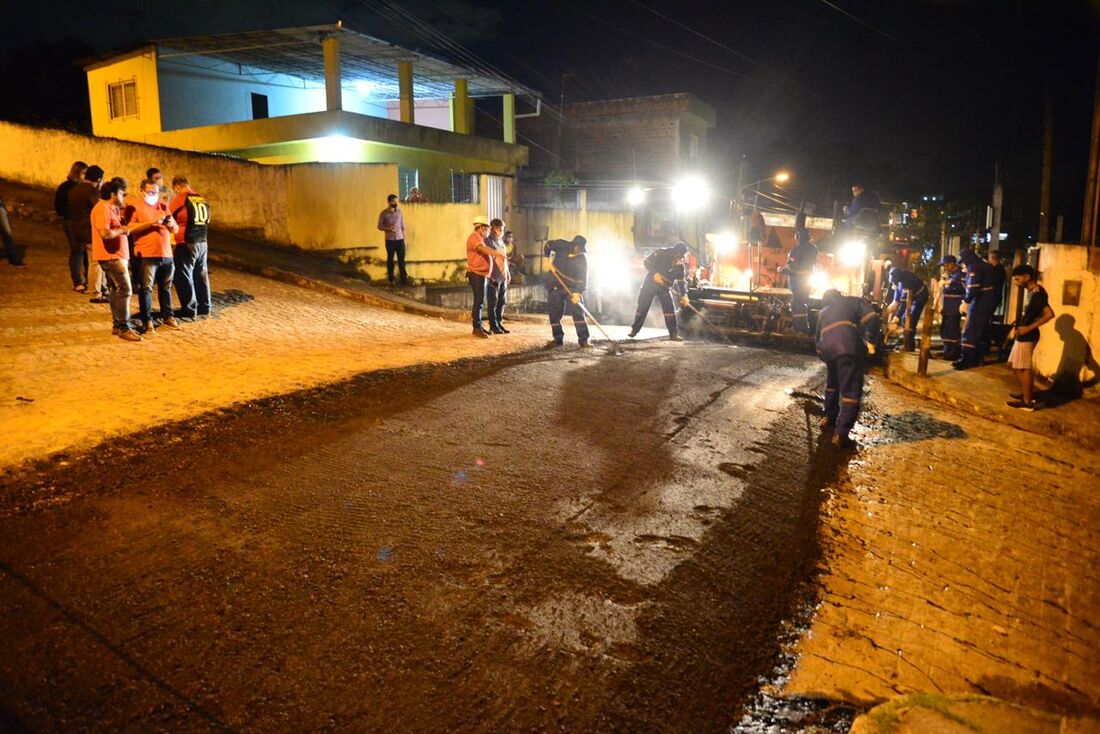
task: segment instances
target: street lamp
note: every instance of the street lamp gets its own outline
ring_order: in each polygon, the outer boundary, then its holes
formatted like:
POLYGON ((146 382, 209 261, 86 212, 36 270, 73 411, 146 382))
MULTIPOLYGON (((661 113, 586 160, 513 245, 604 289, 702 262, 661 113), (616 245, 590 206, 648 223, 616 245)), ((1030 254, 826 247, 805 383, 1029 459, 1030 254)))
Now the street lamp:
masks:
POLYGON ((686 176, 675 183, 672 188, 672 199, 677 208, 683 212, 691 212, 706 206, 711 194, 708 184, 699 176, 686 176))

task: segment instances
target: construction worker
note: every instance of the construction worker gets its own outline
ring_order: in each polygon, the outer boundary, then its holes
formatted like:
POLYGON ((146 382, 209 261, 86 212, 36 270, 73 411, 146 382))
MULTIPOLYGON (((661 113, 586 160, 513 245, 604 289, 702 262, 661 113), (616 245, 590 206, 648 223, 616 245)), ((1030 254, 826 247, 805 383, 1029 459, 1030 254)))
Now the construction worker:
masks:
POLYGON ((942 351, 938 356, 943 359, 954 361, 961 357, 961 306, 966 290, 961 269, 954 255, 945 255, 940 262, 943 272, 941 291, 941 334, 942 351))
POLYGON ((827 377, 823 416, 819 424, 824 428, 834 427, 833 444, 845 448, 853 445, 849 435, 859 414, 862 392, 865 357, 874 350, 870 326, 878 315, 864 299, 853 296, 845 296, 835 289, 830 289, 823 295, 821 312, 818 317, 815 341, 818 353, 827 366, 827 377))
POLYGON ((560 321, 567 311, 573 319, 580 347, 589 347, 589 331, 581 305, 587 277, 586 239, 578 234, 571 241, 559 240, 548 241, 544 246, 544 256, 551 258, 551 272, 547 280, 548 298, 548 311, 552 332, 552 340, 547 346, 558 347, 563 346, 564 332, 560 321))
POLYGON ((816 268, 819 249, 811 242, 809 231, 800 227, 795 232, 797 244, 790 250, 786 267, 790 289, 792 293, 791 311, 793 328, 809 334, 809 298, 811 290, 811 278, 816 268))
POLYGON ((989 346, 991 324, 994 311, 999 301, 993 292, 993 278, 991 266, 980 258, 969 248, 960 253, 959 260, 967 270, 966 291, 963 299, 968 308, 966 323, 962 333, 962 340, 960 357, 952 363, 953 369, 962 370, 980 366, 989 346))
POLYGON ((915 347, 915 335, 918 322, 928 301, 929 293, 925 283, 914 273, 899 267, 892 267, 889 272, 889 281, 892 287, 888 301, 897 304, 899 323, 903 330, 904 338, 903 347, 905 351, 913 351, 915 347))
POLYGON ((670 290, 676 286, 681 306, 688 306, 688 300, 682 289, 685 275, 683 263, 688 247, 686 243, 680 242, 670 247, 658 248, 647 257, 643 263, 647 273, 639 292, 636 316, 628 336, 632 338, 636 336, 644 324, 655 296, 660 302, 670 341, 683 341, 678 332, 675 308, 670 290))

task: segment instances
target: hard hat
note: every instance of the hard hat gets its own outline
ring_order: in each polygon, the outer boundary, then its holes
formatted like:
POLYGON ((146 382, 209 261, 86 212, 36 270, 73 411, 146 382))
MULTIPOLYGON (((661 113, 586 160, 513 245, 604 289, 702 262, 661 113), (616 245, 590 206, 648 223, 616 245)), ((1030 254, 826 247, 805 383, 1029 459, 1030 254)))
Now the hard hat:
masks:
POLYGON ((489 221, 487 217, 483 215, 476 215, 473 221, 473 224, 475 227, 480 226, 489 226, 489 221))

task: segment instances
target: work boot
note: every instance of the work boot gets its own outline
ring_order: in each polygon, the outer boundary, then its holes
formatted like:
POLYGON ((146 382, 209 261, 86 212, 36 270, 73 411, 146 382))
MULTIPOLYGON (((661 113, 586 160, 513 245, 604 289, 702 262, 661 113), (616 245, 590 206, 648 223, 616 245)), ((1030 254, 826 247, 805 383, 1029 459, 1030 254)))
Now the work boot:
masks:
POLYGON ((634 329, 632 329, 628 334, 629 339, 630 338, 634 338, 638 335, 638 330, 634 329))
POLYGON ((489 333, 488 333, 482 329, 474 328, 472 331, 472 336, 479 338, 489 338, 489 333))
POLYGON ((670 334, 667 340, 674 342, 680 342, 685 341, 683 337, 677 334, 670 334))
POLYGON ((139 342, 143 341, 143 337, 131 329, 124 329, 117 335, 123 340, 134 342, 139 342))
POLYGON ((579 341, 578 346, 581 348, 592 348, 592 345, 586 340, 581 340, 583 341, 579 341))
POLYGON ((175 318, 170 316, 162 320, 162 327, 175 330, 180 328, 179 324, 175 318))
POLYGON ((507 328, 503 327, 503 325, 498 325, 497 328, 500 332, 501 333, 505 334, 512 333, 507 328))
POLYGON ((500 335, 507 333, 500 327, 495 325, 490 327, 490 333, 500 335))
POLYGON ((823 428, 830 428, 835 427, 835 418, 828 416, 822 416, 819 422, 819 426, 823 428))
POLYGON ((549 349, 557 348, 563 346, 563 340, 553 339, 546 344, 545 344, 544 348, 549 349))
POLYGON ((145 321, 140 328, 139 331, 141 335, 150 336, 154 336, 156 332, 156 329, 153 323, 149 321, 145 321))

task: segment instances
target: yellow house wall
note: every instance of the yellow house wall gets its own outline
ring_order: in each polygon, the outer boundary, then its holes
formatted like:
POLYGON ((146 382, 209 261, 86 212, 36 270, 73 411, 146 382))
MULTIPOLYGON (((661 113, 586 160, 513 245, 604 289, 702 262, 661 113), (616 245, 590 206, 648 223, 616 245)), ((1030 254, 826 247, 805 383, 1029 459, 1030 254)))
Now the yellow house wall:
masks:
POLYGON ((361 248, 378 244, 384 237, 377 227, 378 214, 385 206, 387 195, 397 188, 397 166, 354 163, 312 163, 287 166, 286 212, 291 241, 300 248, 315 250, 361 248))
POLYGON ((1050 304, 1055 313, 1055 319, 1040 328, 1040 339, 1034 354, 1034 366, 1038 374, 1052 379, 1067 371, 1075 373, 1083 382, 1096 376, 1096 370, 1084 364, 1081 339, 1087 343, 1093 359, 1100 360, 1100 274, 1089 271, 1087 267, 1088 248, 1080 245, 1040 244, 1039 269, 1041 273, 1041 285, 1047 290, 1050 304), (1067 280, 1082 282, 1079 306, 1067 306, 1062 302, 1064 285, 1067 280))
POLYGON ((587 238, 589 251, 607 251, 621 253, 634 252, 633 238, 634 212, 575 210, 531 207, 513 210, 508 226, 514 233, 525 255, 541 257, 541 245, 545 240, 570 239, 578 234, 587 238))
POLYGON ((177 174, 188 175, 193 185, 210 200, 216 228, 241 232, 247 236, 276 243, 290 243, 286 217, 287 167, 267 166, 228 157, 191 152, 136 143, 0 122, 0 177, 53 190, 64 179, 73 161, 80 160, 101 166, 108 177, 123 176, 134 186, 144 177, 146 169, 153 166, 160 168, 168 179, 177 174))
POLYGON ((88 70, 87 79, 93 131, 96 136, 143 142, 150 136, 161 132, 161 117, 156 62, 156 47, 148 47, 131 55, 88 70), (108 90, 110 84, 132 79, 136 81, 138 115, 111 120, 108 90))

